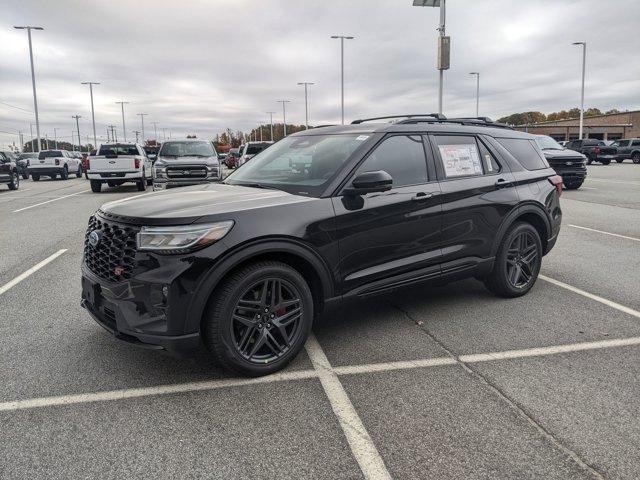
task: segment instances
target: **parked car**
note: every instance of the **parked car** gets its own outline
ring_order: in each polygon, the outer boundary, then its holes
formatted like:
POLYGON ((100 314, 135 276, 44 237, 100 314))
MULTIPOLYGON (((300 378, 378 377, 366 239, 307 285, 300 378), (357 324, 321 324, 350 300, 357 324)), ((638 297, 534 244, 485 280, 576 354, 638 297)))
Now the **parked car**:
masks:
POLYGON ((225 164, 228 168, 233 169, 237 167, 237 162, 240 156, 240 149, 238 148, 231 148, 229 151, 227 158, 225 160, 225 164))
POLYGON ((256 155, 264 150, 273 144, 273 142, 267 141, 261 142, 259 141, 255 142, 251 141, 241 147, 240 154, 235 166, 241 166, 256 155))
POLYGON ((76 156, 70 152, 65 150, 43 150, 39 152, 37 161, 35 160, 31 161, 28 171, 34 181, 39 181, 41 176, 47 176, 55 180, 58 174, 62 180, 67 180, 70 174, 75 174, 78 178, 82 177, 82 168, 80 160, 76 156))
POLYGON ((16 190, 19 188, 20 180, 20 176, 17 163, 17 159, 11 151, 0 151, 0 183, 5 183, 10 190, 16 190))
POLYGON ((101 326, 132 345, 175 351, 195 349, 203 342, 219 364, 242 374, 255 376, 273 373, 288 364, 303 347, 315 317, 341 302, 366 298, 416 284, 442 284, 468 277, 479 278, 496 296, 517 297, 526 294, 536 282, 543 256, 554 247, 560 229, 562 178, 550 168, 533 136, 486 120, 446 119, 441 115, 407 118, 394 123, 369 123, 361 119, 354 124, 313 129, 292 134, 262 152, 221 182, 119 200, 104 205, 89 219, 82 268, 82 305, 101 326))
POLYGON ((623 139, 615 141, 612 145, 612 147, 615 147, 617 151, 615 159, 618 163, 622 163, 626 159, 630 158, 634 164, 640 164, 640 139, 636 138, 631 139, 623 139))
POLYGON ((154 165, 154 172, 153 189, 156 190, 221 181, 221 171, 219 159, 212 143, 204 140, 188 139, 190 140, 169 140, 163 143, 161 147, 154 165))
POLYGON ((87 158, 87 174, 93 192, 100 192, 104 183, 112 187, 119 186, 127 182, 135 182, 139 191, 145 191, 147 186, 152 184, 152 165, 141 145, 133 143, 122 143, 114 142, 100 145, 96 155, 87 158))
POLYGON ((590 164, 595 161, 603 164, 604 165, 608 165, 616 158, 617 150, 614 146, 607 146, 603 140, 594 139, 570 140, 565 147, 583 154, 587 157, 587 164, 590 164))
POLYGON ((563 182, 566 189, 578 189, 583 183, 587 175, 586 160, 586 156, 580 153, 564 148, 550 136, 540 135, 536 135, 536 141, 549 164, 554 171, 563 178, 563 182))
POLYGON ((22 153, 18 154, 18 165, 19 171, 23 179, 29 179, 29 173, 28 169, 32 161, 37 161, 38 157, 38 152, 31 152, 29 153, 22 153))

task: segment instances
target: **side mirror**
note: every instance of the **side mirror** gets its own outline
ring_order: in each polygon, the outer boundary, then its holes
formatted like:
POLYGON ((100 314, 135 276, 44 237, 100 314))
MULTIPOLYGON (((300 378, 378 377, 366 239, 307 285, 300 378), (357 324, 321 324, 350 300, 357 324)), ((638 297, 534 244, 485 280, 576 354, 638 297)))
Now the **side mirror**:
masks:
POLYGON ((343 192, 347 195, 361 195, 367 193, 389 191, 392 187, 393 179, 390 174, 383 170, 378 171, 364 172, 358 175, 353 179, 351 187, 347 187, 343 192))
POLYGON ((152 162, 155 162, 157 159, 157 154, 149 154, 147 155, 148 159, 152 162))

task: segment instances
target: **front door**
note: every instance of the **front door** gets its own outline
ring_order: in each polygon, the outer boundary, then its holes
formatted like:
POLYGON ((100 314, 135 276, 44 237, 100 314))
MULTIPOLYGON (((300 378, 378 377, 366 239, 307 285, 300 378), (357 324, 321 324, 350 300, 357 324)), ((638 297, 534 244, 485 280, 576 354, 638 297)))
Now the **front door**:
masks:
POLYGON ((358 167, 352 178, 362 172, 384 170, 393 177, 392 190, 356 196, 342 195, 332 198, 336 215, 336 236, 339 242, 340 258, 340 277, 342 281, 342 294, 357 289, 383 289, 391 283, 407 281, 414 275, 420 274, 427 276, 439 274, 441 222, 440 190, 433 171, 429 175, 423 139, 420 135, 395 135, 384 138, 372 151, 358 167))

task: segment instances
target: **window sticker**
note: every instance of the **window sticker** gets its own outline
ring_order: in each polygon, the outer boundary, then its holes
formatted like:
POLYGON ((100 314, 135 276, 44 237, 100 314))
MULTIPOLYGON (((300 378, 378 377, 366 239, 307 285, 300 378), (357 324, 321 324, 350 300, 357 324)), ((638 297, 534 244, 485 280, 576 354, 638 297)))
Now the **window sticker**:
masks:
POLYGON ((369 138, 369 135, 360 135, 354 139, 357 141, 363 141, 369 138))
POLYGON ((493 170, 492 160, 490 155, 489 154, 485 154, 485 157, 487 169, 490 172, 494 171, 493 170))
POLYGON ((448 178, 454 177, 474 175, 483 175, 481 161, 476 144, 458 144, 456 145, 440 145, 438 146, 445 170, 445 173, 448 178))

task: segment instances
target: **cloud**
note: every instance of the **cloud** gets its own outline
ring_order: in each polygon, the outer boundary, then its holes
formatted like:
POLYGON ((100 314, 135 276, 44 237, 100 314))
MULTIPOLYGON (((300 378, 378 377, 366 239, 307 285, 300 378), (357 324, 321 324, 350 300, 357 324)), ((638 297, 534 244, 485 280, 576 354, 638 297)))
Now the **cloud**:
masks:
MULTIPOLYGON (((115 0, 98 2, 5 0, 0 8, 0 56, 4 59, 0 79, 0 101, 28 110, 33 110, 26 32, 14 30, 11 25, 42 25, 46 30, 33 33, 41 129, 52 137, 55 126, 61 136, 70 137, 76 123, 70 116, 81 114, 80 130, 83 137, 92 130, 88 88, 79 83, 90 80, 102 83, 94 88, 97 134, 104 136, 109 123, 121 128, 120 108, 114 101, 131 101, 126 107, 128 136, 141 125, 136 113, 150 113, 144 120, 148 139, 153 137, 152 121, 179 136, 189 133, 210 137, 226 128, 247 130, 269 118, 267 111, 275 111, 274 120, 282 120, 280 99, 287 99, 287 121, 304 123, 304 90, 296 82, 309 81, 309 117, 312 124, 340 122, 340 41, 328 38, 333 34, 350 34, 357 38, 345 42, 345 98, 347 119, 397 113, 437 111, 437 73, 435 66, 438 9, 411 7, 411 0, 309 0, 293 2, 287 0, 149 1, 127 2, 115 0)), ((480 114, 496 117, 522 110, 553 111, 578 105, 581 53, 571 42, 588 41, 586 105, 602 108, 639 108, 638 91, 640 75, 635 18, 640 18, 640 1, 617 0, 615 6, 596 0, 550 0, 473 2, 452 0, 447 4, 447 32, 452 38, 451 69, 445 73, 445 115, 473 115, 475 107, 475 80, 467 72, 481 71, 480 114)), ((32 114, 0 103, 0 131, 28 132, 32 114)), ((16 136, 0 132, 0 144, 17 140, 16 136)))

